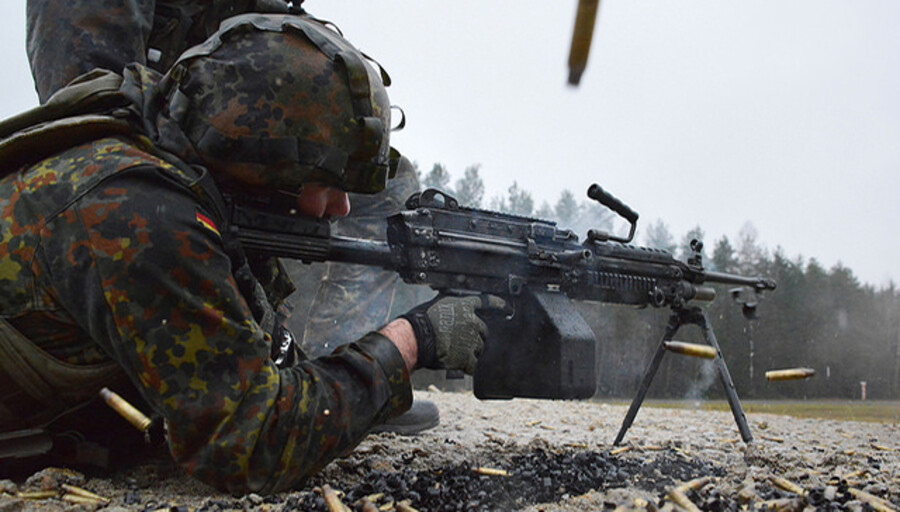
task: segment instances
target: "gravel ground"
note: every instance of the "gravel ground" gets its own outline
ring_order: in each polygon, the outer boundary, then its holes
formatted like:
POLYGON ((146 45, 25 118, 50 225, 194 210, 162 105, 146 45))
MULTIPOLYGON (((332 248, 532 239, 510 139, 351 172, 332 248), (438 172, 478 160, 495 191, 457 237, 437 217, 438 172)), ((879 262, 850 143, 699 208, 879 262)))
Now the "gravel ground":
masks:
POLYGON ((363 511, 359 497, 382 490, 369 500, 385 511, 392 500, 402 512, 404 499, 417 510, 500 510, 551 511, 671 508, 668 491, 686 481, 709 476, 685 494, 703 510, 733 510, 765 503, 782 510, 800 510, 811 505, 838 510, 900 510, 900 424, 813 420, 761 414, 747 415, 755 440, 750 446, 741 442, 730 412, 642 408, 621 447, 611 447, 627 407, 586 401, 479 401, 469 393, 422 391, 415 396, 438 403, 442 417, 439 427, 417 436, 371 435, 350 455, 331 464, 302 490, 269 497, 224 495, 190 479, 167 463, 148 464, 104 477, 48 470, 24 482, 0 481, 0 512, 16 510, 252 510, 327 510, 319 493, 327 486, 346 494, 342 501, 363 511), (22 499, 22 493, 57 488, 63 481, 108 498, 110 503, 75 505, 59 497, 73 492, 59 489, 51 499, 22 499), (507 471, 506 475, 482 475, 479 468, 507 471), (864 507, 867 493, 882 499, 864 507), (790 492, 790 482, 803 488, 790 492))

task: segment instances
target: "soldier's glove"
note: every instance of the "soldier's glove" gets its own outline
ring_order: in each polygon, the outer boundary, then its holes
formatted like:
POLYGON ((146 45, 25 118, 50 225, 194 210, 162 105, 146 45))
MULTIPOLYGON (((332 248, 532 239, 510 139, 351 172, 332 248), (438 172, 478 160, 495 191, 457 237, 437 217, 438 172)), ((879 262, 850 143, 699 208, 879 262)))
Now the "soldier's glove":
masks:
POLYGON ((401 317, 410 322, 416 337, 418 349, 417 367, 436 369, 461 370, 468 374, 474 373, 478 359, 483 351, 484 338, 487 333, 487 325, 475 314, 478 309, 503 309, 506 305, 505 301, 499 297, 491 295, 472 295, 462 296, 440 295, 430 301, 416 307, 401 317))

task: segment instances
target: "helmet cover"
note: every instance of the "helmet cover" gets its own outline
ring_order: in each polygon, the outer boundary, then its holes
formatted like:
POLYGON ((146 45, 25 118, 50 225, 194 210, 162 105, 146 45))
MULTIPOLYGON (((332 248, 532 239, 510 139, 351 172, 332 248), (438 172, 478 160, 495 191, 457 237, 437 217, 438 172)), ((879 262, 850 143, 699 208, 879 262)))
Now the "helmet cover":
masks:
POLYGON ((389 176, 389 145, 390 105, 385 88, 387 82, 356 48, 331 29, 313 18, 279 14, 245 14, 225 20, 218 31, 202 44, 186 51, 164 78, 170 117, 177 122, 199 155, 206 160, 226 164, 215 166, 217 175, 225 184, 242 189, 295 192, 306 182, 315 181, 350 192, 371 193, 382 191, 389 176))

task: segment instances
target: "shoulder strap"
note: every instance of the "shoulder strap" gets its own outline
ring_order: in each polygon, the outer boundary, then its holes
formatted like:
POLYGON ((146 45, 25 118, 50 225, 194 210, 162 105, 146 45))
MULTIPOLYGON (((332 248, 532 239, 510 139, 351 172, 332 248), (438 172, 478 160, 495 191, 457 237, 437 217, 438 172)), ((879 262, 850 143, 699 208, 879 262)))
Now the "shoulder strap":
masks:
POLYGON ((32 164, 69 148, 88 141, 115 135, 126 135, 133 138, 139 138, 138 134, 128 122, 108 115, 89 114, 46 122, 14 133, 10 136, 0 141, 0 178, 21 167, 32 164))
POLYGON ((89 113, 96 113, 127 105, 127 99, 119 91, 123 78, 119 75, 108 70, 96 69, 78 77, 50 97, 46 103, 11 117, 0 122, 0 138, 5 138, 21 130, 46 122, 89 113))
POLYGON ((120 91, 122 76, 107 70, 96 69, 77 78, 56 93, 44 104, 4 120, 0 121, 0 178, 18 168, 35 162, 85 141, 111 135, 123 134, 137 136, 135 129, 126 121, 110 114, 116 110, 128 105, 128 100, 120 91))

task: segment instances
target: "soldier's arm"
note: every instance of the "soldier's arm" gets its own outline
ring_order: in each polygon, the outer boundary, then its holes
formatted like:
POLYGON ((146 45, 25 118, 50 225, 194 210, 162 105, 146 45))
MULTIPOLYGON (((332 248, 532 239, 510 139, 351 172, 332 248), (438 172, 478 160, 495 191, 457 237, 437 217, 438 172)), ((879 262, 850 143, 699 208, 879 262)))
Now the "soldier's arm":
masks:
MULTIPOLYGON (((406 359, 386 336, 374 332, 328 356, 279 371, 269 358, 269 344, 240 293, 212 213, 198 206, 193 196, 183 188, 153 178, 153 172, 131 172, 127 177, 111 180, 79 203, 60 232, 79 233, 79 243, 66 251, 83 271, 68 281, 61 292, 76 317, 83 319, 90 334, 121 364, 152 406, 166 419, 172 454, 189 472, 208 483, 233 492, 268 492, 293 486, 360 441, 374 424, 407 409, 412 400, 406 359)), ((56 269, 68 268, 63 261, 56 269)))
POLYGON ((44 104, 51 95, 78 76, 95 68, 101 68, 120 73, 125 66, 133 62, 144 64, 162 73, 166 72, 184 50, 203 41, 217 29, 221 20, 253 9, 276 12, 288 12, 288 2, 274 2, 258 3, 252 0, 208 0, 201 2, 142 0, 26 0, 26 49, 40 102, 44 104))
POLYGON ((378 331, 385 336, 393 343, 400 353, 406 365, 407 370, 411 373, 416 366, 418 354, 418 347, 416 338, 411 325, 407 320, 400 318, 392 321, 378 331))
POLYGON ((153 23, 156 0, 27 0, 26 9, 27 30, 26 39, 26 49, 40 102, 44 103, 55 92, 76 77, 95 68, 102 68, 120 73, 126 64, 133 62, 146 63, 146 47, 153 23))

